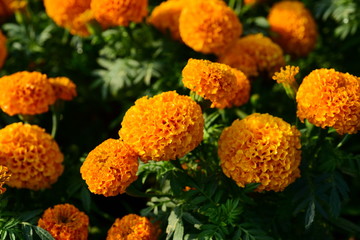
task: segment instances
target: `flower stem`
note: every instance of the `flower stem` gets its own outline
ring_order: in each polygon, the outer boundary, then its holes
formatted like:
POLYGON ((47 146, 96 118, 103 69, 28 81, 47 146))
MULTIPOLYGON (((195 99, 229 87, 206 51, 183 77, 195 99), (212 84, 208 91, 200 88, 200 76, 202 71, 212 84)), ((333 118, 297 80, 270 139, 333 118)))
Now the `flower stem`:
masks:
POLYGON ((54 139, 55 138, 57 130, 58 124, 58 115, 56 110, 54 106, 55 105, 51 106, 52 114, 52 126, 51 135, 54 139))

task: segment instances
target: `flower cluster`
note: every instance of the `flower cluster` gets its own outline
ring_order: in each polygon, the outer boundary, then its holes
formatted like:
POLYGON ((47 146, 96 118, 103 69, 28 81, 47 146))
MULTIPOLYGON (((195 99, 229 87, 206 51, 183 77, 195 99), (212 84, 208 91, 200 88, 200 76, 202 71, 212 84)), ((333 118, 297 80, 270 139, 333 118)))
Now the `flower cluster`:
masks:
POLYGON ((203 0, 198 0, 194 1, 188 1, 180 14, 179 23, 180 36, 184 43, 196 51, 208 54, 212 53, 216 54, 220 54, 236 40, 242 33, 242 25, 233 10, 226 5, 224 1, 218 0, 205 1, 203 0))
POLYGON ((303 79, 296 96, 297 106, 297 115, 303 122, 306 118, 310 123, 323 128, 328 127, 332 127, 340 134, 344 134, 346 133, 353 134, 357 133, 360 128, 360 78, 346 73, 337 72, 333 69, 316 69, 303 79))
POLYGON ((7 49, 6 42, 7 40, 3 33, 0 30, 0 68, 4 67, 3 66, 8 53, 7 54, 7 49))
POLYGON ((265 190, 282 191, 287 186, 300 176, 299 166, 301 157, 300 132, 294 127, 279 118, 266 114, 261 114, 255 113, 241 120, 235 120, 230 127, 224 129, 220 137, 218 145, 218 151, 221 167, 226 176, 230 177, 236 182, 238 186, 243 187, 249 183, 261 183, 256 190, 260 192, 265 190))
POLYGON ((114 223, 109 230, 106 240, 157 240, 161 232, 157 225, 150 222, 150 220, 145 217, 142 217, 135 214, 130 214, 125 216, 120 219, 116 219, 114 223))
POLYGON ((252 34, 241 38, 236 41, 229 49, 219 56, 218 61, 222 63, 226 64, 234 68, 240 69, 243 72, 249 77, 254 76, 258 76, 262 72, 266 72, 270 76, 272 76, 274 72, 278 71, 281 67, 285 65, 285 61, 282 49, 269 38, 260 33, 258 34, 252 34))
POLYGON ((12 175, 11 179, 7 184, 12 187, 36 190, 47 188, 57 181, 58 177, 62 174, 64 168, 62 164, 63 160, 63 156, 57 144, 50 135, 45 132, 45 130, 35 125, 32 125, 20 123, 13 123, 0 130, 0 165, 6 166, 10 171, 12 175))
POLYGON ((72 100, 75 96, 77 96, 76 86, 74 82, 72 82, 69 78, 65 77, 57 77, 55 78, 50 78, 48 79, 53 88, 53 89, 55 93, 56 99, 66 100, 68 101, 72 100))
POLYGON ((277 43, 284 49, 284 51, 292 55, 299 56, 306 56, 312 51, 315 46, 317 38, 317 26, 311 14, 301 1, 282 1, 281 2, 275 3, 270 10, 268 17, 271 31, 275 32, 273 39, 277 43))
POLYGON ((60 204, 53 207, 54 208, 49 208, 45 211, 41 217, 38 222, 38 226, 46 230, 57 240, 88 240, 88 231, 89 219, 87 215, 83 212, 79 211, 76 207, 70 204, 60 204))
POLYGON ((11 174, 8 169, 7 167, 0 165, 0 194, 3 194, 6 190, 7 189, 2 186, 9 181, 11 176, 11 174))
POLYGON ((105 196, 113 196, 124 193, 128 186, 137 179, 136 175, 138 168, 138 157, 133 150, 122 141, 113 139, 108 139, 102 143, 89 153, 80 170, 82 177, 86 182, 90 191, 96 194, 101 194, 105 196))
POLYGON ((122 127, 119 131, 120 138, 133 149, 139 155, 141 160, 145 162, 149 160, 161 161, 174 160, 183 156, 199 145, 203 138, 203 133, 204 121, 200 106, 188 96, 179 95, 174 91, 162 93, 151 98, 143 97, 137 100, 134 105, 126 112, 122 122, 122 127))

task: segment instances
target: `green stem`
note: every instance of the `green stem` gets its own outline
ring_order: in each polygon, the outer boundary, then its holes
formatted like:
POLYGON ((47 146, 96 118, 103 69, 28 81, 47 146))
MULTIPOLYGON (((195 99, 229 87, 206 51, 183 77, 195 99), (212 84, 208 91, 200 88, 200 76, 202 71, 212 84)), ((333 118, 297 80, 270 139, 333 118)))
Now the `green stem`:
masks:
POLYGON ((336 147, 337 148, 338 148, 342 147, 345 142, 349 139, 351 135, 350 134, 346 134, 336 147))
POLYGON ((57 130, 58 124, 58 115, 56 110, 54 106, 55 105, 51 106, 52 114, 52 126, 51 135, 54 139, 55 138, 57 130))

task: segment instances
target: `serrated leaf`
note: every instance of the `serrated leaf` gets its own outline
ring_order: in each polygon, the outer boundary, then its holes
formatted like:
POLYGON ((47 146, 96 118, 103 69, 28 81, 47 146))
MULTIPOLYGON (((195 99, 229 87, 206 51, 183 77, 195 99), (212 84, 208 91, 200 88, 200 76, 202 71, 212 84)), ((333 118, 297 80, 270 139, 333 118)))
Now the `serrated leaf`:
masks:
POLYGON ((33 226, 33 228, 35 232, 40 238, 42 240, 55 240, 50 233, 42 228, 37 226, 33 226))
POLYGON ((167 236, 166 239, 167 240, 171 239, 172 236, 174 236, 174 240, 179 239, 183 239, 184 232, 182 220, 182 211, 178 208, 174 208, 172 212, 170 214, 168 218, 168 225, 166 229, 167 236), (182 238, 175 238, 175 236, 178 237, 182 236, 180 237, 182 238))

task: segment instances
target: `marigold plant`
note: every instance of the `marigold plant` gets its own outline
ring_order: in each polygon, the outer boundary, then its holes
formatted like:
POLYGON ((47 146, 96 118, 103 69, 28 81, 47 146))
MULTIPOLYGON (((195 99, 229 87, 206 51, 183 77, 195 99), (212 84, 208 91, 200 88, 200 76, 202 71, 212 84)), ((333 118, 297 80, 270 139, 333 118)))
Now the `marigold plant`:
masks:
POLYGON ((150 222, 149 218, 139 216, 135 214, 128 214, 120 219, 116 219, 114 223, 109 230, 107 236, 106 240, 157 240, 161 231, 158 226, 150 222))
POLYGON ((3 33, 0 30, 0 68, 2 68, 4 64, 6 58, 8 54, 7 49, 6 42, 7 40, 3 33))
POLYGON ((300 67, 287 65, 286 67, 281 69, 280 72, 278 72, 274 73, 273 80, 277 81, 278 84, 282 84, 284 88, 289 96, 295 99, 296 93, 298 89, 298 83, 296 82, 295 75, 297 75, 299 71, 299 68, 300 67))
POLYGON ((142 21, 144 17, 146 17, 147 13, 148 1, 146 0, 135 0, 137 1, 131 0, 91 0, 91 9, 93 12, 95 19, 100 23, 105 26, 128 26, 130 22, 136 22, 138 23, 142 21))
POLYGON ((83 212, 82 212, 72 204, 60 204, 50 208, 46 209, 41 217, 38 222, 38 226, 46 230, 57 240, 88 240, 88 235, 89 217, 83 212))
POLYGON ((96 194, 101 194, 105 196, 113 196, 124 193, 129 185, 137 179, 136 173, 137 173, 139 163, 137 154, 126 144, 122 140, 108 139, 102 143, 89 153, 80 170, 82 177, 86 182, 90 191, 96 194))
POLYGON ((199 105, 189 97, 180 95, 173 91, 162 93, 151 98, 143 97, 137 100, 134 105, 126 112, 122 122, 122 127, 119 131, 120 137, 138 153, 142 161, 146 162, 150 160, 161 161, 174 160, 183 156, 199 145, 203 138, 203 133, 204 121, 201 109, 199 105))
POLYGON ((56 99, 53 89, 45 74, 42 74, 38 72, 33 72, 21 71, 23 72, 18 72, 11 75, 4 76, 0 78, 0 108, 6 113, 11 116, 16 114, 31 115, 40 114, 48 111, 50 106, 54 103, 56 99))
POLYGON ((0 165, 0 194, 3 194, 6 190, 7 189, 2 186, 5 184, 10 180, 11 174, 9 171, 9 169, 7 167, 0 165))
POLYGON ((267 114, 254 113, 241 120, 235 120, 230 127, 225 128, 220 137, 218 144, 218 152, 220 159, 220 164, 224 174, 235 181, 239 187, 243 187, 247 184, 252 183, 261 183, 256 189, 258 192, 271 190, 276 191, 282 191, 297 178, 300 176, 299 166, 301 157, 300 133, 295 126, 292 126, 280 118, 267 114))
POLYGON ((333 69, 316 69, 304 78, 300 86, 296 96, 297 106, 297 115, 302 122, 306 118, 310 123, 323 128, 328 127, 332 127, 340 134, 344 134, 346 133, 353 134, 357 133, 360 128, 360 78, 347 73, 338 72, 333 69))
POLYGON ((268 17, 268 21, 270 25, 270 29, 275 33, 273 36, 274 41, 280 45, 284 50, 286 52, 292 55, 299 56, 306 56, 314 49, 317 39, 317 28, 316 23, 312 15, 302 2, 298 1, 281 1, 274 4, 270 10, 268 17))
POLYGON ((20 122, 11 124, 0 130, 0 165, 6 166, 13 175, 7 185, 18 188, 25 188, 33 190, 48 188, 57 181, 58 177, 62 174, 64 168, 62 164, 64 158, 57 144, 51 136, 44 129, 34 125, 24 124, 20 122))
POLYGON ((197 0, 195 1, 189 1, 186 6, 180 14, 179 23, 180 36, 185 44, 196 51, 208 54, 212 53, 216 54, 220 54, 234 42, 242 33, 242 25, 233 10, 226 5, 223 1, 217 0, 206 1, 202 0, 197 0))
POLYGON ((66 77, 57 77, 55 78, 50 78, 48 79, 52 86, 55 93, 56 98, 59 99, 71 101, 76 95, 77 97, 76 84, 68 78, 66 77))

